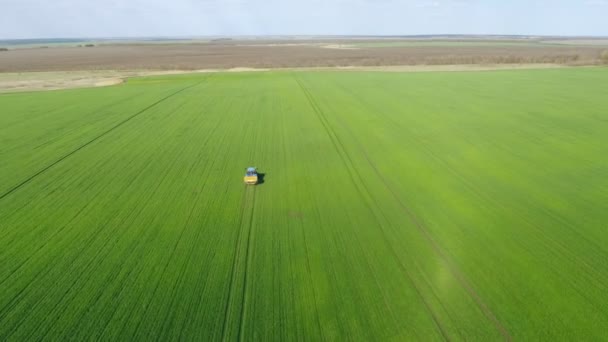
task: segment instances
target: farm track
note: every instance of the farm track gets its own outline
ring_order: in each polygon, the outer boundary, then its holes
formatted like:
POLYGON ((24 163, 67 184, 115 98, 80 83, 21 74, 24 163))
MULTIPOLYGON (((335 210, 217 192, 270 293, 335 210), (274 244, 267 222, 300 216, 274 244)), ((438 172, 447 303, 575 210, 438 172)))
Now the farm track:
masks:
MULTIPOLYGON (((197 192, 196 201, 189 213, 187 221, 184 225, 184 229, 186 229, 195 223, 197 205, 203 200, 205 191, 204 191, 209 184, 207 179, 201 186, 201 190, 197 192)), ((198 247, 198 243, 192 243, 188 253, 187 261, 182 265, 179 279, 176 282, 176 287, 180 284, 182 279, 186 278, 187 268, 192 264, 196 264, 196 261, 192 257, 198 247)), ((203 150, 211 143, 213 135, 208 134, 200 148, 203 150)), ((165 317, 164 322, 175 322, 175 312, 167 312, 167 316, 165 317)), ((206 231, 201 229, 197 231, 194 241, 200 241, 206 231)), ((218 120, 216 124, 212 126, 212 131, 215 132, 220 126, 221 128, 222 121, 218 120)), ((216 160, 213 160, 208 167, 212 169, 215 165, 216 160)), ((176 306, 175 297, 173 297, 170 306, 176 306)), ((196 164, 193 164, 189 171, 190 172, 194 172, 196 164)), ((202 130, 197 133, 203 135, 206 133, 202 130)))
MULTIPOLYGON (((62 226, 60 230, 48 238, 53 238, 58 235, 62 232, 64 228, 70 224, 70 222, 78 217, 78 213, 67 223, 62 226)), ((89 188, 94 184, 87 182, 87 187, 85 190, 89 188)), ((44 244, 38 249, 42 249, 48 242, 48 240, 44 242, 44 244)), ((0 236, 0 238, 4 239, 8 239, 7 235, 2 235, 4 236, 0 236)), ((28 255, 28 259, 32 257, 35 253, 28 255)), ((170 114, 176 113, 174 109, 170 114)), ((11 239, 11 243, 15 242, 16 241, 11 239)), ((102 189, 101 190, 100 188, 98 193, 101 193, 102 189)), ((14 239, 17 239, 17 237, 14 237, 14 239)), ((15 214, 16 212, 12 213, 15 214)), ((142 175, 137 175, 140 176, 142 175)))
MULTIPOLYGON (((91 239, 95 239, 96 237, 96 235, 97 235, 103 231, 104 230, 99 230, 97 234, 94 235, 93 235, 91 239)), ((28 261, 26 259, 23 264, 28 261)), ((47 268, 46 270, 48 271, 49 269, 47 268)), ((56 234, 55 234, 56 236, 59 232, 56 234)), ((43 246, 41 248, 45 246, 43 244, 43 246)), ((75 279, 78 280, 78 278, 75 279)), ((14 297, 17 298, 19 297, 14 297)), ((162 184, 162 181, 161 182, 162 184)), ((157 187, 158 189, 158 186, 157 187)), ((85 207, 86 209, 86 206, 85 207)))
MULTIPOLYGON (((494 208, 502 212, 506 215, 515 213, 516 209, 511 206, 506 205, 480 189, 474 183, 445 160, 432 151, 422 139, 418 138, 417 134, 408 127, 405 126, 379 111, 376 114, 396 127, 408 132, 407 137, 416 146, 423 151, 446 170, 447 170, 467 188, 474 196, 478 197, 480 201, 491 204, 494 208)), ((563 243, 555 239, 549 235, 539 226, 522 215, 519 220, 529 227, 538 232, 538 237, 539 243, 544 244, 547 250, 552 251, 553 255, 558 259, 568 254, 570 260, 574 260, 577 265, 588 277, 589 281, 602 290, 606 289, 605 283, 597 279, 598 276, 602 277, 592 265, 590 265, 577 255, 563 243)), ((339 87, 344 91, 352 96, 357 102, 363 106, 369 107, 367 103, 363 102, 358 96, 342 86, 339 87)), ((590 241, 587 237, 583 236, 577 231, 576 233, 590 245, 597 246, 595 242, 590 241)), ((592 302, 582 291, 576 290, 583 297, 592 305, 597 305, 597 303, 592 302)), ((364 147, 359 144, 363 150, 366 160, 370 161, 369 154, 365 152, 364 147)), ((395 195, 394 188, 387 184, 387 188, 395 195)), ((461 131, 461 127, 454 127, 455 130, 461 131)), ((374 171, 379 172, 374 164, 369 164, 374 166, 374 171)), ((557 270, 555 270, 557 275, 564 276, 557 270)), ((351 131, 351 135, 356 139, 356 137, 351 131)), ((571 225, 563 223, 566 227, 571 225)), ((549 212, 548 215, 555 219, 549 212)), ((382 177, 384 183, 386 178, 382 177)), ((493 320, 492 316, 488 317, 493 320)), ((599 306, 598 309, 603 310, 599 306)))
MULTIPOLYGON (((319 296, 314 286, 309 286, 311 290, 312 301, 314 308, 314 325, 318 332, 319 336, 318 336, 321 341, 326 341, 323 331, 320 315, 318 302, 319 296)), ((310 278, 313 275, 311 263, 310 247, 307 241, 306 230, 304 229, 300 229, 301 233, 301 239, 304 252, 306 273, 310 278)), ((287 129, 289 122, 287 122, 285 115, 281 115, 281 151, 285 159, 289 154, 287 144, 289 140, 289 137, 287 133, 287 129)), ((283 98, 279 103, 280 112, 283 113, 286 111, 287 107, 283 98)), ((298 202, 296 206, 301 209, 302 204, 298 202)), ((302 217, 298 217, 300 224, 302 224, 302 217)), ((293 297, 293 292, 291 294, 293 297)))
MULTIPOLYGON (((34 285, 34 283, 33 282, 28 284, 28 286, 23 288, 23 291, 18 294, 18 295, 14 297, 14 301, 10 304, 16 304, 18 299, 20 299, 21 294, 30 287, 34 285)), ((45 276, 45 275, 51 271, 51 268, 46 268, 44 273, 39 273, 36 277, 36 278, 45 276)), ((103 231, 104 230, 100 229, 97 234, 94 235, 88 242, 92 241, 94 239, 102 233, 103 231)), ((109 246, 111 240, 107 240, 104 244, 102 250, 107 246, 109 246)), ((9 308, 5 307, 0 310, 0 313, 4 312, 8 312, 9 308)), ((159 188, 162 181, 161 181, 155 191, 159 188)), ((17 325, 13 330, 13 331, 19 327, 17 325)), ((100 297, 97 297, 96 300, 100 300, 100 297)), ((0 319, 4 318, 0 314, 0 319)), ((27 318, 25 316, 24 318, 21 322, 27 318)), ((134 250, 131 250, 130 253, 134 252, 134 250)), ((91 264, 92 262, 96 259, 92 259, 91 264)), ((19 266, 22 268, 23 264, 19 266)), ((11 278, 10 277, 10 276, 6 278, 7 279, 11 278)), ((94 302, 91 304, 93 305, 96 303, 94 302)), ((83 320, 84 317, 79 318, 83 320)), ((9 335, 8 334, 7 338, 11 336, 9 335)), ((41 247, 39 250, 42 249, 41 247)))
MULTIPOLYGON (((191 221, 195 215, 195 210, 197 205, 201 199, 201 191, 207 187, 209 183, 203 182, 201 190, 197 192, 196 200, 189 211, 187 220, 185 222, 182 231, 183 233, 189 228, 191 221)), ((165 275, 171 267, 171 264, 175 262, 174 257, 178 254, 175 250, 171 254, 165 265, 161 275, 165 275)), ((132 338, 136 338, 141 331, 141 325, 145 320, 140 320, 133 331, 132 338)), ((214 135, 208 134, 204 140, 201 147, 207 147, 214 135)), ((160 290, 161 284, 159 280, 154 288, 152 296, 153 299, 160 290)), ((189 248, 188 258, 190 258, 197 246, 195 243, 189 248)), ((144 317, 148 315, 149 304, 151 304, 152 299, 146 304, 146 311, 143 313, 144 317)), ((213 127, 212 131, 214 131, 221 125, 221 121, 218 121, 213 127)), ((177 242, 176 240, 175 249, 185 239, 180 238, 177 242)), ((215 164, 215 161, 208 166, 212 168, 215 164)), ((196 236, 200 236, 203 232, 198 231, 196 236)), ((193 172, 194 165, 190 168, 189 172, 193 172)), ((120 331, 126 330, 124 324, 120 331)), ((183 268, 187 267, 188 263, 184 263, 183 268)), ((171 299, 172 303, 176 297, 172 297, 171 299)), ((179 284, 179 279, 175 281, 179 284)), ((180 276, 184 275, 180 272, 180 276)))
POLYGON ((415 225, 427 239, 436 251, 439 256, 444 260, 449 267, 452 273, 458 280, 462 287, 467 291, 487 317, 491 321, 506 340, 512 340, 511 336, 504 325, 498 319, 491 309, 484 301, 465 276, 451 260, 448 255, 432 236, 427 227, 415 216, 410 208, 404 204, 387 180, 385 176, 381 173, 373 162, 369 157, 363 146, 359 145, 360 148, 369 164, 384 184, 387 190, 389 190, 395 199, 407 214, 415 225))
POLYGON ((4 193, 0 195, 0 200, 2 200, 6 197, 33 180, 37 177, 61 162, 103 137, 119 128, 128 122, 137 117, 161 103, 180 93, 201 83, 200 81, 199 83, 187 86, 157 101, 140 111, 128 117, 114 126, 70 152, 59 158, 59 159, 43 168, 39 171, 30 176, 20 183, 14 186, 4 193))
POLYGON ((252 190, 253 193, 251 201, 251 208, 246 229, 247 231, 246 247, 245 256, 246 254, 245 263, 245 267, 243 279, 242 295, 241 293, 242 300, 238 327, 238 336, 241 341, 245 339, 245 331, 244 326, 246 323, 246 318, 248 298, 248 294, 247 287, 249 283, 250 271, 252 260, 251 254, 253 252, 251 247, 254 238, 253 231, 254 230, 253 223, 255 207, 255 197, 256 189, 254 186, 252 190))
MULTIPOLYGON (((63 106, 59 106, 53 109, 48 110, 48 112, 37 115, 33 115, 20 121, 15 121, 11 123, 7 123, 3 128, 5 130, 11 129, 12 130, 18 130, 20 125, 26 125, 33 121, 48 117, 52 117, 67 109, 70 109, 76 105, 67 105, 67 107, 63 106)), ((117 106, 119 107, 129 102, 133 98, 126 96, 118 100, 114 100, 109 103, 104 103, 103 105, 96 108, 90 113, 91 116, 95 116, 117 106)), ((82 127, 75 127, 65 132, 61 135, 48 140, 34 146, 33 149, 36 150, 53 143, 58 140, 63 136, 82 129, 82 127)), ((133 96, 139 96, 143 93, 138 93, 133 96)))
MULTIPOLYGON (((20 264, 5 278, 0 280, 0 284, 6 280, 10 278, 10 276, 19 270, 24 265, 34 256, 40 251, 44 249, 47 245, 49 241, 48 240, 38 247, 36 251, 31 254, 20 264)), ((65 224, 58 230, 50 236, 50 240, 51 239, 62 234, 65 228, 69 226, 71 222, 78 217, 78 215, 87 208, 88 204, 84 207, 72 218, 72 219, 65 224)), ((86 187, 90 187, 93 185, 89 183, 86 187)), ((2 236, 2 238, 6 238, 6 236, 2 236)), ((51 167, 47 167, 48 170, 51 167)))
POLYGON ((221 340, 226 341, 235 339, 242 340, 244 329, 243 329, 247 300, 247 287, 248 275, 251 262, 251 249, 256 187, 248 186, 244 189, 241 203, 240 226, 234 247, 234 256, 232 264, 231 275, 228 286, 229 290, 224 313, 224 318, 222 327, 221 340), (227 324, 236 325, 238 328, 233 337, 227 330, 227 324), (239 306, 238 313, 238 317, 233 317, 237 314, 233 313, 235 304, 239 306), (234 297, 236 296, 241 297, 240 301, 234 297), (242 273, 242 281, 238 280, 242 273), (238 284, 242 282, 240 289, 238 284))
MULTIPOLYGON (((385 187, 392 195, 395 200, 407 215, 409 219, 418 229, 426 239, 435 251, 438 256, 443 260, 459 283, 469 294, 479 307, 484 314, 501 334, 505 340, 511 341, 513 338, 506 328, 472 285, 452 259, 439 243, 433 238, 432 234, 426 226, 403 201, 397 193, 384 174, 378 169, 377 165, 373 162, 365 148, 358 140, 356 135, 352 131, 337 115, 336 119, 344 130, 350 134, 353 139, 357 144, 358 151, 360 151, 368 164, 376 175, 382 182, 385 187)), ((362 103, 354 94, 350 93, 357 102, 362 103)), ((391 243, 387 241, 389 247, 393 248, 391 243)), ((392 122, 398 127, 401 127, 398 123, 392 122)), ((415 136, 412 132, 409 136, 415 136)), ((394 249, 392 251, 397 255, 394 249)), ((348 91, 343 88, 344 91, 348 91)))
MULTIPOLYGON (((302 83, 298 78, 295 79, 310 103, 311 107, 315 112, 335 147, 337 153, 338 153, 350 175, 353 185, 357 190, 361 197, 365 199, 369 211, 375 215, 376 211, 382 212, 381 208, 371 209, 375 204, 374 198, 366 184, 364 179, 357 170, 344 145, 336 133, 332 128, 326 116, 306 87, 302 83), (359 183, 363 187, 364 191, 359 187, 359 183)), ((389 241, 381 220, 376 216, 376 221, 382 231, 382 235, 393 256, 400 266, 412 286, 415 290, 423 304, 435 323, 444 340, 449 341, 450 339, 442 323, 425 298, 413 280, 410 273, 407 269, 401 262, 395 250, 389 241)), ((358 146, 359 150, 363 147, 358 146)))
MULTIPOLYGON (((90 237, 90 239, 82 246, 86 246, 90 243, 97 239, 97 237, 101 235, 104 231, 107 226, 106 225, 102 227, 99 227, 103 229, 96 230, 98 231, 90 237)), ((168 174, 169 173, 165 173, 153 191, 154 194, 158 190, 168 174)), ((102 250, 106 249, 106 246, 109 246, 110 240, 106 240, 103 245, 102 250)), ((19 267, 20 268, 33 256, 36 254, 34 253, 27 258, 19 267)), ((116 228, 121 226, 123 224, 120 222, 115 226, 117 227, 112 228, 113 231, 118 232, 116 228)), ((128 250, 128 255, 132 255, 136 250, 128 250)), ((48 242, 47 240, 44 245, 37 250, 41 250, 48 242)), ((47 273, 51 271, 51 268, 45 268, 47 273)), ((144 206, 145 208, 145 203, 149 201, 151 197, 144 201, 144 206)), ((59 235, 59 232, 53 235, 59 235)), ((142 176, 141 172, 138 177, 142 176)), ((139 213, 135 212, 134 215, 136 215, 139 213)), ((43 274, 39 276, 45 276, 43 274)), ((82 320, 85 317, 81 317, 82 320)), ((100 298, 98 296, 97 300, 100 298)), ((31 283, 27 286, 31 285, 31 283)), ((99 260, 96 261, 99 262, 99 260)), ((15 270, 16 271, 19 269, 15 270)), ((17 298, 19 297, 14 297, 17 298)))

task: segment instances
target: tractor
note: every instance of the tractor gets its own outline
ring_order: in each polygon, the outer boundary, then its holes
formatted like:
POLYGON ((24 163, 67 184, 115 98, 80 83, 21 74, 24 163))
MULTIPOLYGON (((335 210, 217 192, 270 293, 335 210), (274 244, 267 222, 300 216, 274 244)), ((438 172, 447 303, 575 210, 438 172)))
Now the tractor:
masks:
POLYGON ((246 169, 246 173, 244 177, 244 183, 247 185, 256 185, 258 182, 258 177, 257 168, 253 167, 249 167, 246 169))

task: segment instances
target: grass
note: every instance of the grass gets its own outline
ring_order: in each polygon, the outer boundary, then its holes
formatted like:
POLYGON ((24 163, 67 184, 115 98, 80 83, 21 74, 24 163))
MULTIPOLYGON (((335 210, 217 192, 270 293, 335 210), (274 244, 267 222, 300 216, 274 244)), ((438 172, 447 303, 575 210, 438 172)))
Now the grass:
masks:
POLYGON ((152 339, 191 340, 348 340, 497 340, 602 340, 608 327, 608 236, 605 232, 608 215, 608 97, 603 86, 608 79, 608 68, 450 73, 282 72, 172 76, 135 79, 116 87, 0 95, 0 285, 0 340, 148 340, 152 339), (265 184, 246 188, 241 181, 246 166, 257 166, 265 175, 265 184))

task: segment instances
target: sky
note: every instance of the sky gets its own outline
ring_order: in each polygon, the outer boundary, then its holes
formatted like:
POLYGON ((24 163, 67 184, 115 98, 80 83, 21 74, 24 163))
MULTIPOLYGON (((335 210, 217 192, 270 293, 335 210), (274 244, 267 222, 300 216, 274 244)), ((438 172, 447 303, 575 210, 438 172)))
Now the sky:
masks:
POLYGON ((408 35, 431 34, 492 34, 515 35, 573 35, 608 36, 608 0, 582 0, 576 1, 552 0, 313 0, 0 0, 0 39, 51 38, 216 36, 269 35, 408 35))

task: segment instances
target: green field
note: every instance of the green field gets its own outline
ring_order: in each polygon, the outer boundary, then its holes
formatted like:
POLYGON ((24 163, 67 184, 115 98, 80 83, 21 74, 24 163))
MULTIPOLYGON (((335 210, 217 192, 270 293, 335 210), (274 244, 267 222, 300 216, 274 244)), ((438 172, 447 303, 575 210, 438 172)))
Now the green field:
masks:
POLYGON ((0 340, 294 340, 581 340, 603 340, 608 326, 608 68, 445 73, 290 72, 214 74, 133 79, 122 85, 104 88, 0 95, 0 340), (257 166, 265 175, 263 184, 246 188, 241 182, 246 166, 257 166))

